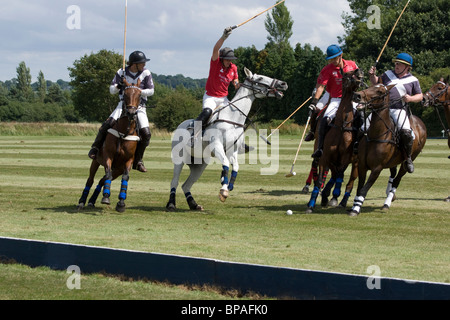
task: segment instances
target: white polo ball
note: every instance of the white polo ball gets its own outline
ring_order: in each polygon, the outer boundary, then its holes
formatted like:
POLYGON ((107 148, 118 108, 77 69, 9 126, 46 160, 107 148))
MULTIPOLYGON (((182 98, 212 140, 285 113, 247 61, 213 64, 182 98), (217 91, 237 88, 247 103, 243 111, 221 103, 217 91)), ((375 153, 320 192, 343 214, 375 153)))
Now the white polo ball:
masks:
POLYGON ((287 210, 286 213, 288 215, 292 215, 293 213, 293 211, 291 210, 287 210))
POLYGON ((296 172, 293 172, 294 177, 296 174, 296 172))

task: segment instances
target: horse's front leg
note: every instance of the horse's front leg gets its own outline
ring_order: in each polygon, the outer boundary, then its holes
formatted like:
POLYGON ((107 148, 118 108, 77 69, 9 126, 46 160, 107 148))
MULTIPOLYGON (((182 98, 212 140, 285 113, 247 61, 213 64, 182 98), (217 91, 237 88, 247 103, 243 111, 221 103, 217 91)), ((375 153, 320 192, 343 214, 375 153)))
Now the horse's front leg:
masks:
POLYGON ((106 161, 105 170, 105 181, 103 187, 103 197, 101 203, 103 204, 110 205, 111 186, 112 180, 112 172, 111 168, 112 162, 110 159, 106 161))
POLYGON ((372 169, 371 173, 366 183, 364 184, 364 182, 366 177, 366 171, 363 175, 359 170, 359 175, 358 192, 354 200, 354 203, 351 212, 348 214, 351 216, 356 216, 360 214, 361 208, 370 189, 378 178, 382 170, 382 168, 375 168, 377 169, 372 169), (364 185, 361 188, 361 183, 363 183, 364 185))
POLYGON ((323 173, 324 175, 324 167, 321 165, 319 165, 319 171, 317 180, 314 181, 314 188, 311 194, 310 200, 307 205, 307 208, 306 213, 312 213, 315 207, 317 199, 324 182, 323 173))
POLYGON ((90 191, 94 181, 95 175, 98 169, 100 164, 95 160, 93 160, 90 167, 90 172, 85 187, 79 200, 78 206, 77 207, 79 210, 84 208, 90 191))
POLYGON ((116 206, 116 211, 120 212, 121 213, 125 212, 126 207, 125 202, 125 201, 127 197, 127 193, 129 177, 129 173, 131 169, 132 165, 132 161, 128 164, 127 162, 127 166, 122 176, 121 187, 121 189, 119 195, 119 200, 116 206))
POLYGON ((211 145, 211 151, 220 162, 222 165, 222 170, 221 175, 220 182, 222 186, 219 193, 219 199, 223 202, 225 202, 229 195, 229 187, 228 189, 229 181, 229 177, 230 162, 224 151, 226 147, 220 142, 220 139, 213 139, 211 145))

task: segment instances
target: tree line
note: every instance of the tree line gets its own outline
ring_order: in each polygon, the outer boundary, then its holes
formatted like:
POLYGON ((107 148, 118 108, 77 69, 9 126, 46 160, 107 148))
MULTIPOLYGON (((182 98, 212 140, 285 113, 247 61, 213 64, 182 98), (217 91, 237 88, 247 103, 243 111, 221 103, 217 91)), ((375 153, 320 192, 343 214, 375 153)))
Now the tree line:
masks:
MULTIPOLYGON (((41 70, 36 83, 32 84, 29 70, 23 61, 17 68, 17 78, 0 84, 0 121, 34 121, 103 122, 117 104, 117 97, 109 94, 109 84, 115 73, 122 64, 122 55, 103 49, 98 52, 86 55, 75 61, 69 69, 71 81, 46 82, 41 70)), ((297 44, 293 47, 289 41, 292 35, 293 18, 284 3, 273 9, 266 17, 265 27, 268 34, 266 46, 259 51, 255 46, 233 48, 238 59, 236 63, 242 80, 243 70, 245 66, 255 72, 289 82, 289 89, 282 100, 256 99, 250 115, 253 121, 268 122, 285 119, 301 104, 310 97, 321 69, 326 65, 325 54, 321 49, 310 44, 297 44)), ((379 74, 393 67, 392 60, 399 52, 408 52, 414 59, 413 74, 419 79, 424 93, 441 77, 450 76, 450 32, 447 22, 450 11, 446 0, 425 0, 411 2, 398 24, 377 66, 379 74)), ((398 17, 406 2, 398 0, 348 0, 351 11, 342 14, 345 34, 336 41, 344 49, 344 59, 354 60, 365 74, 375 62, 398 17), (369 20, 374 18, 368 9, 369 5, 374 5, 379 9, 378 28, 369 28, 369 20)), ((153 74, 155 85, 155 95, 148 100, 148 118, 159 127, 172 131, 183 120, 194 117, 199 114, 206 79, 191 79, 181 75, 169 76, 153 74)), ((419 104, 411 106, 413 113, 424 120, 430 135, 439 135, 441 129, 438 116, 433 108, 425 109, 419 104)), ((303 108, 292 118, 296 123, 305 124, 308 114, 307 108, 303 108)), ((230 99, 236 94, 230 86, 230 99)), ((370 83, 366 74, 366 83, 370 83)))

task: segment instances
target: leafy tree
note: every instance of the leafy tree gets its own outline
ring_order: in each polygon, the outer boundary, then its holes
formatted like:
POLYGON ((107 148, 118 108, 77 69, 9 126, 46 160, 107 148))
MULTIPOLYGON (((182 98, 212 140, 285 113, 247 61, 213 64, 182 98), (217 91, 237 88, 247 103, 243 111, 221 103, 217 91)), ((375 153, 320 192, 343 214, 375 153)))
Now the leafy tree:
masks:
POLYGON ((38 77, 38 84, 37 93, 37 97, 40 102, 44 102, 47 92, 47 84, 45 80, 44 75, 42 71, 40 71, 38 77))
POLYGON ((17 75, 17 88, 16 86, 17 91, 15 92, 16 96, 16 98, 22 101, 31 101, 33 98, 33 91, 31 87, 31 76, 30 69, 26 67, 26 63, 22 61, 16 69, 17 75))
POLYGON ((74 104, 75 110, 87 120, 92 121, 103 122, 115 108, 118 102, 118 95, 111 95, 109 91, 110 84, 117 70, 122 66, 123 58, 120 54, 103 49, 96 53, 87 54, 74 62, 74 66, 68 68, 71 79, 70 85, 73 87, 72 98, 74 104))
POLYGON ((269 34, 267 38, 269 41, 269 43, 273 43, 279 45, 284 45, 289 43, 289 40, 293 33, 292 30, 293 25, 293 21, 287 8, 284 3, 279 5, 272 10, 272 16, 268 14, 265 21, 265 27, 269 34))
POLYGON ((196 99, 188 90, 182 87, 178 87, 177 89, 166 93, 162 98, 158 99, 158 103, 156 109, 152 110, 150 117, 158 128, 164 128, 170 131, 175 130, 180 123, 187 119, 195 118, 201 112, 201 100, 196 99))
MULTIPOLYGON (((414 70, 417 74, 426 75, 436 68, 441 68, 450 64, 450 30, 448 26, 448 18, 450 14, 450 8, 447 0, 424 0, 410 2, 394 31, 377 67, 381 71, 392 67, 392 58, 401 52, 406 52, 412 55, 414 59, 414 70)), ((345 36, 339 39, 347 55, 358 63, 361 68, 368 70, 374 64, 406 2, 397 0, 376 0, 372 1, 354 0, 349 0, 349 5, 352 12, 343 15, 344 20, 345 36), (367 22, 369 15, 366 10, 370 4, 377 5, 380 9, 381 29, 368 29, 367 22)))

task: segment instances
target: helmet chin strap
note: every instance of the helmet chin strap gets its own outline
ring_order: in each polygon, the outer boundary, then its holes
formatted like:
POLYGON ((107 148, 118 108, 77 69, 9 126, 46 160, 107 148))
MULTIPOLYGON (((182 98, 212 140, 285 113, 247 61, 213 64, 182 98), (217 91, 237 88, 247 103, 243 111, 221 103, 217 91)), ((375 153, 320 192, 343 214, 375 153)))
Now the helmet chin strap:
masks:
POLYGON ((409 66, 407 65, 405 65, 405 67, 400 73, 396 73, 395 70, 394 68, 394 71, 395 75, 397 76, 403 74, 409 66))

